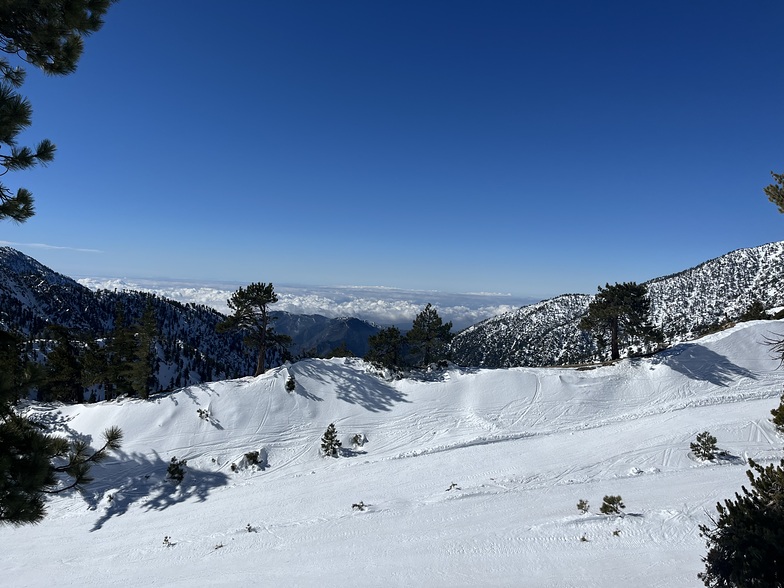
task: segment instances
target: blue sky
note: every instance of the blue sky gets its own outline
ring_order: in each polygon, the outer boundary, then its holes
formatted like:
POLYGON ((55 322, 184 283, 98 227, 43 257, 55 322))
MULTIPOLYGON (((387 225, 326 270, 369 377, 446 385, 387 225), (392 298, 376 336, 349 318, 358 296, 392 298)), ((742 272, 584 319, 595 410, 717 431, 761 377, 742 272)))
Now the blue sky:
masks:
POLYGON ((730 251, 784 239, 784 219, 762 193, 772 171, 784 172, 784 81, 780 23, 784 21, 784 4, 776 0, 665 2, 509 1, 191 1, 123 0, 110 9, 105 27, 89 39, 77 73, 53 79, 31 71, 22 90, 34 107, 34 124, 25 136, 27 143, 50 137, 59 147, 56 159, 49 167, 4 177, 10 187, 27 186, 36 196, 37 215, 23 225, 0 224, 0 239, 67 275, 273 282, 277 284, 378 286, 451 292, 492 292, 543 298, 567 292, 593 293, 604 282, 641 281, 679 271, 730 251))

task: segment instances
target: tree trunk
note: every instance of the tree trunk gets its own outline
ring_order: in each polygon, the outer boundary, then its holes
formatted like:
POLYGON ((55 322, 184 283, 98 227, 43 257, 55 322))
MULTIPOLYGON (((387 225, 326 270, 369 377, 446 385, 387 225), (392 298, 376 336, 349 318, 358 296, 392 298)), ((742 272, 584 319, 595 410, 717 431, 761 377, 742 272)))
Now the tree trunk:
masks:
POLYGON ((265 360, 266 350, 263 345, 260 349, 257 359, 257 364, 256 371, 253 377, 263 374, 265 371, 265 360))
POLYGON ((255 376, 258 376, 266 372, 265 362, 266 358, 266 341, 268 321, 268 317, 266 309, 262 309, 262 315, 260 335, 260 348, 257 360, 257 366, 255 376))
POLYGON ((619 319, 616 317, 614 317, 611 322, 611 359, 616 360, 620 358, 619 347, 619 319))

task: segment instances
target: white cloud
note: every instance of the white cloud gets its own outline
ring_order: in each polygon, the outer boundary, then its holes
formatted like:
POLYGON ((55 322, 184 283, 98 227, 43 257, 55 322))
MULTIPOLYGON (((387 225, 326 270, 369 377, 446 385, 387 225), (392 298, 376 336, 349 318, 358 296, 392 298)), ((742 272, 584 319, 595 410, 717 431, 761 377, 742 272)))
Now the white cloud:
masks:
POLYGON ((62 250, 79 252, 90 253, 103 253, 101 250, 85 248, 79 248, 67 246, 59 246, 41 243, 20 243, 5 241, 0 241, 0 245, 15 247, 26 247, 50 250, 62 250))
MULTIPOLYGON (((505 294, 460 294, 431 291, 412 291, 381 287, 359 287, 351 286, 329 287, 299 287, 275 286, 279 300, 274 309, 297 314, 318 314, 332 318, 350 316, 369 321, 383 326, 394 325, 402 329, 409 328, 415 316, 430 302, 444 321, 451 321, 455 332, 490 317, 514 310, 525 304, 533 303, 534 299, 515 298, 505 294)), ((208 306, 226 314, 230 313, 226 301, 237 288, 239 284, 180 282, 161 280, 135 280, 111 278, 84 278, 77 281, 92 289, 125 289, 151 292, 184 303, 194 303, 208 306)))

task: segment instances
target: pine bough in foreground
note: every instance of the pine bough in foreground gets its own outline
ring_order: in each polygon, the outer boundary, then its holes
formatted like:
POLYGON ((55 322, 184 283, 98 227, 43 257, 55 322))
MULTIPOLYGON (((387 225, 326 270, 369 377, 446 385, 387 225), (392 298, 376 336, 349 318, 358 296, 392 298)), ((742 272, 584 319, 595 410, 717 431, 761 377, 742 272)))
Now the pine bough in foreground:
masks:
POLYGON ((701 536, 705 537, 709 553, 702 559, 707 568, 697 576, 709 587, 769 587, 784 586, 784 468, 784 459, 778 466, 770 465, 764 468, 749 458, 751 469, 746 472, 751 485, 750 490, 743 486, 742 495, 736 492, 734 500, 728 499, 716 506, 719 515, 712 527, 700 525, 701 536))

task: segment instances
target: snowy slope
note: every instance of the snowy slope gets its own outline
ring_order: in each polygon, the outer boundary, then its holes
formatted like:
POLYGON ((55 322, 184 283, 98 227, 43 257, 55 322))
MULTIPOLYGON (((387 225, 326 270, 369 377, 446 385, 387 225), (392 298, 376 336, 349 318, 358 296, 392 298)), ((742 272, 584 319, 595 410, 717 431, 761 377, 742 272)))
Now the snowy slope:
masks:
MULTIPOLYGON (((689 340, 731 320, 737 320, 756 300, 769 310, 784 305, 784 240, 746 249, 737 250, 678 273, 645 282, 650 300, 652 323, 661 329, 669 343, 689 340)), ((564 365, 589 361, 597 355, 596 345, 590 333, 581 331, 578 326, 594 296, 585 294, 566 294, 482 321, 458 333, 452 343, 452 358, 460 365, 492 367, 539 366, 564 365)))
POLYGON ((135 400, 74 406, 30 406, 30 414, 66 434, 91 435, 96 443, 103 427, 118 424, 127 436, 120 456, 95 470, 98 478, 85 495, 58 496, 50 502, 50 517, 36 527, 0 528, 0 572, 7 586, 74 585, 173 586, 276 585, 315 586, 354 583, 367 586, 697 586, 704 545, 696 528, 713 513, 716 501, 731 496, 746 481, 744 455, 766 462, 780 458, 784 445, 767 420, 783 389, 784 373, 762 342, 772 332, 784 333, 784 322, 752 322, 674 348, 658 356, 593 369, 533 368, 449 371, 418 380, 384 381, 358 359, 308 360, 273 370, 262 376, 191 387, 149 402, 135 400), (707 428, 732 457, 717 463, 697 463, 689 453, 689 442, 707 428), (319 439, 330 422, 335 423, 345 446, 339 459, 319 457, 319 439), (624 518, 594 514, 606 494, 621 494, 628 509, 624 518), (170 458, 188 459, 186 478, 178 489, 164 478, 170 458), (257 450, 268 458, 264 468, 246 465, 243 454, 257 450), (592 512, 581 516, 575 506, 581 497, 591 502, 592 512), (288 394, 283 386, 290 373, 296 377, 297 389, 288 394), (367 437, 365 446, 353 448, 349 439, 356 433, 367 437), (197 409, 209 410, 209 420, 198 417, 197 409), (351 508, 363 501, 366 511, 351 508))

